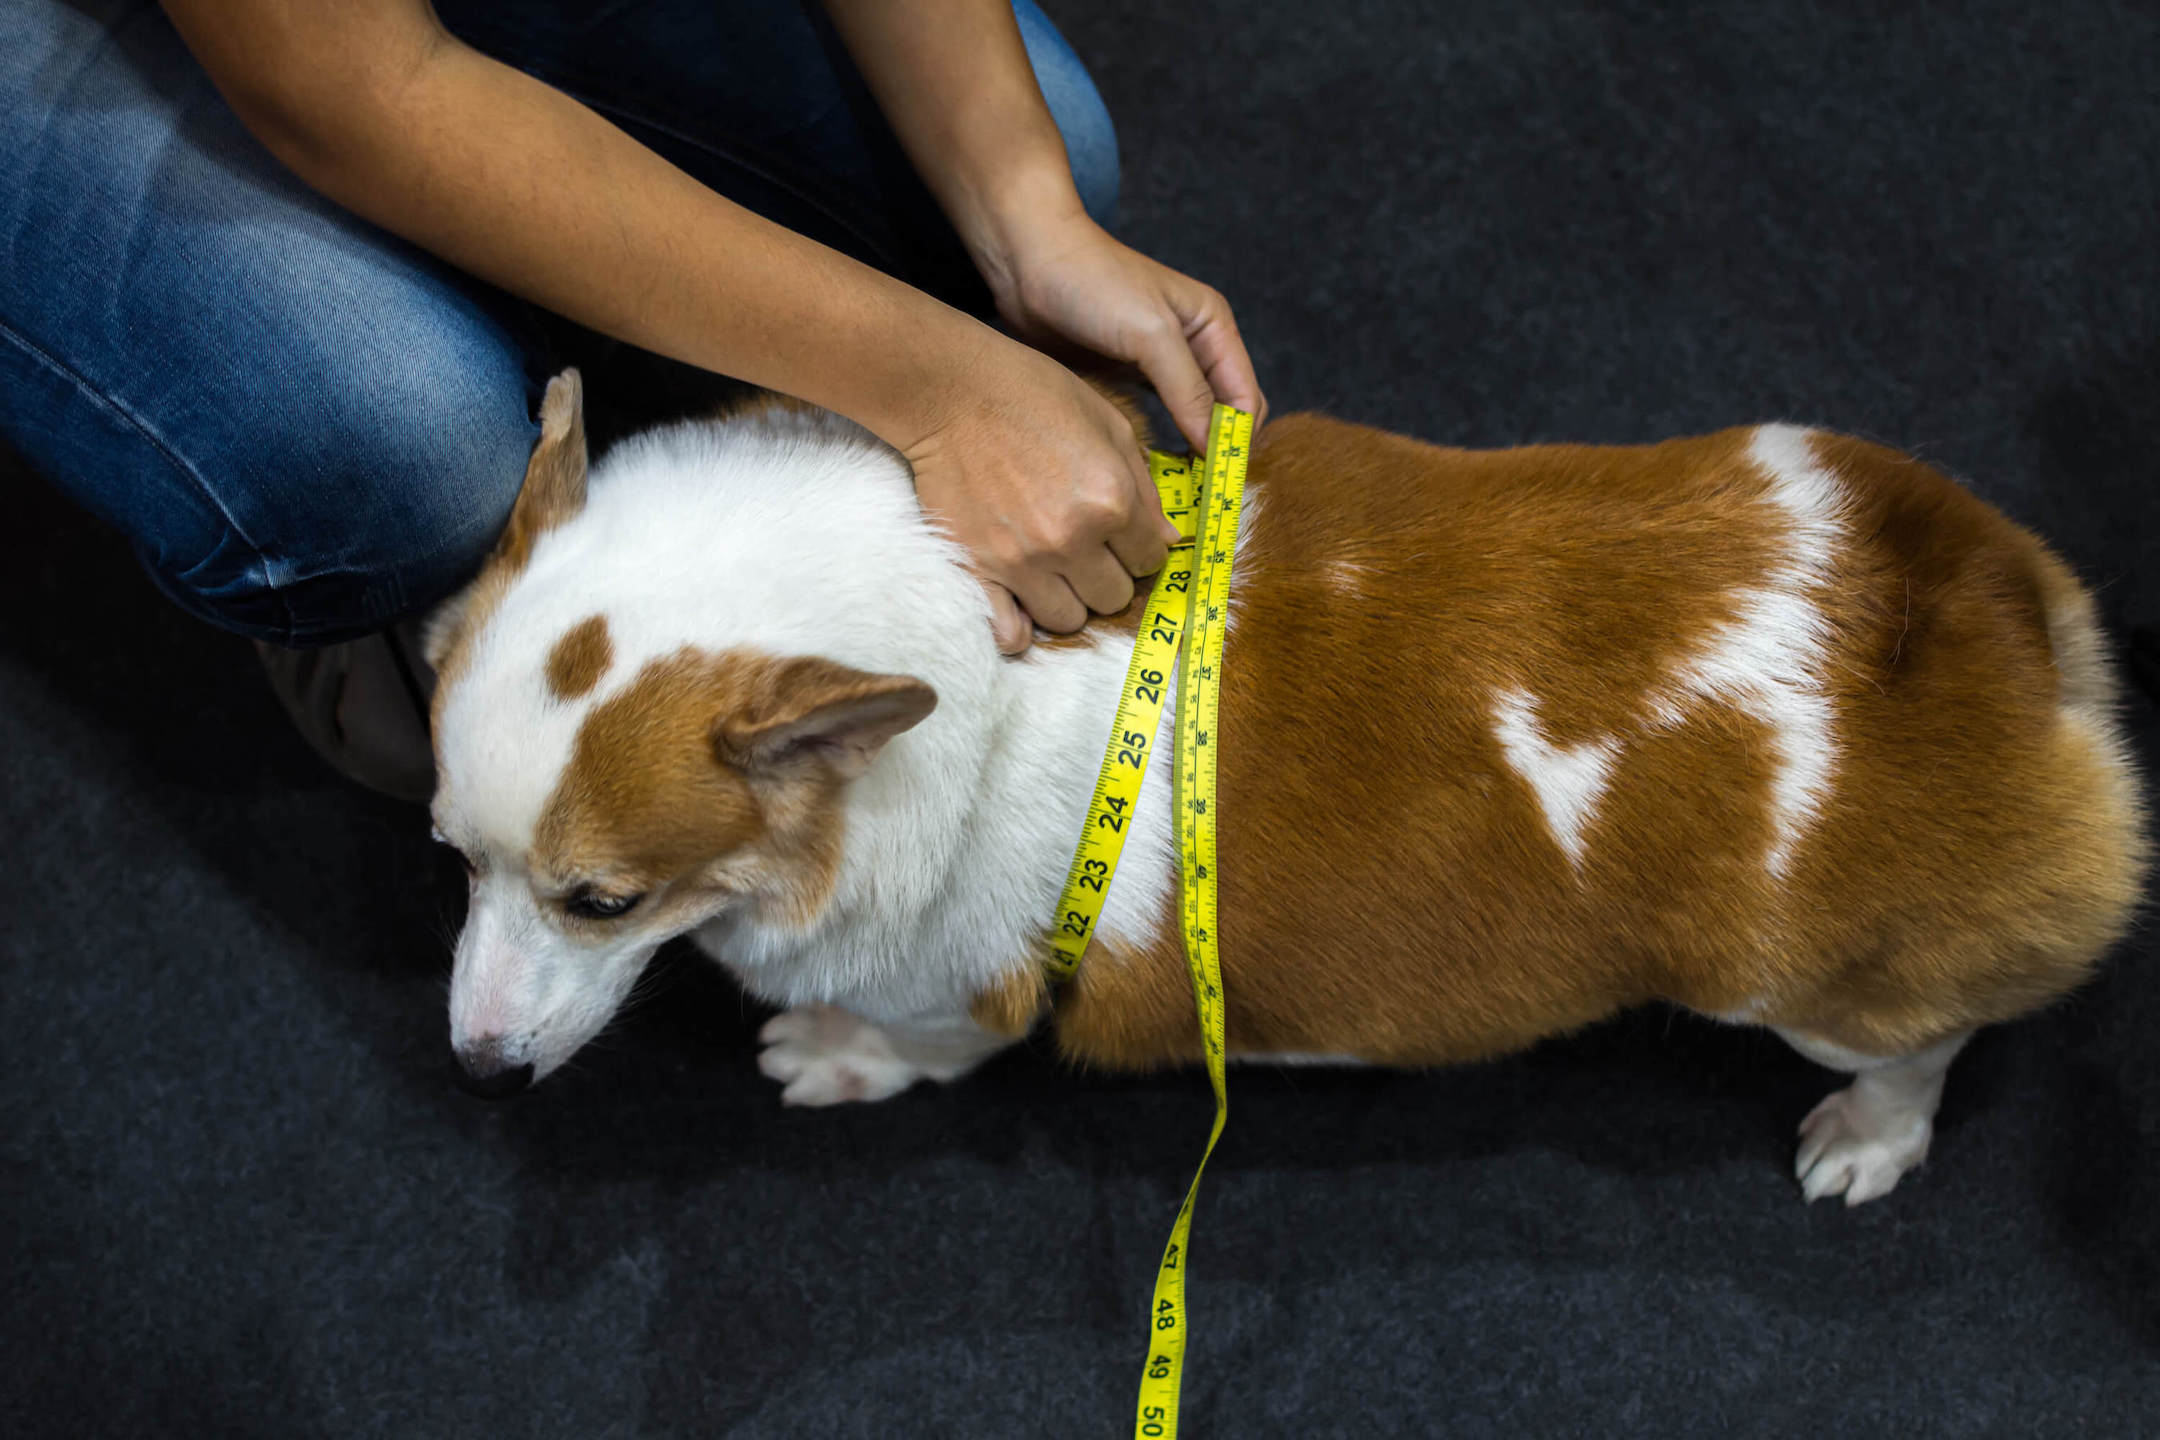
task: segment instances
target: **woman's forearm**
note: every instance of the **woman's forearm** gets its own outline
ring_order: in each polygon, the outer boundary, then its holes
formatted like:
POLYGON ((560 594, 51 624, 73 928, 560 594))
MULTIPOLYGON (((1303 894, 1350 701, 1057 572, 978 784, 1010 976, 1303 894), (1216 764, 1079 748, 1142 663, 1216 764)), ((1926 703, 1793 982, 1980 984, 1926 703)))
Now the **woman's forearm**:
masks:
POLYGON ((1265 415, 1265 403, 1228 304, 1219 293, 1120 244, 1089 218, 1073 184, 1064 145, 1037 82, 1009 0, 824 0, 827 10, 908 153, 965 242, 997 302, 1000 316, 1023 338, 1072 344, 1142 368, 1190 444, 1204 445, 1212 403, 1219 398, 1265 415))
POLYGON ((914 165, 944 209, 994 290, 1001 290, 1012 254, 1024 241, 1021 233, 1085 219, 1060 132, 1042 97, 1009 0, 825 0, 825 7, 914 165))
MULTIPOLYGON (((169 8, 246 123, 308 183, 352 210, 462 268, 589 327, 677 359, 795 395, 847 415, 904 449, 933 421, 921 409, 936 380, 973 364, 1000 339, 988 328, 891 278, 757 216, 705 188, 574 100, 465 46, 402 5, 356 7, 378 31, 356 46, 286 47, 276 55, 249 52, 248 30, 232 23, 235 4, 287 16, 290 0, 207 0, 220 14, 189 24, 203 0, 173 0, 169 8), (357 52, 371 57, 360 69, 328 57, 357 52)), ((325 38, 319 13, 297 32, 312 45, 325 38)))

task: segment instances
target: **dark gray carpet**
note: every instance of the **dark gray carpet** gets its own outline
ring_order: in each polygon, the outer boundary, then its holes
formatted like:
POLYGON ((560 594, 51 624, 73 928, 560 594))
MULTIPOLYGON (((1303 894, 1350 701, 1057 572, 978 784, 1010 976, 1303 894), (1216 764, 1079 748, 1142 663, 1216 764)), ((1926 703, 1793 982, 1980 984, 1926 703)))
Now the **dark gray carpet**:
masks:
MULTIPOLYGON (((243 646, 193 625, 154 597, 115 541, 10 469, 19 558, 0 573, 0 854, 10 886, 0 1040, 5 1208, 0 1427, 17 1436, 1105 1435, 1128 1426, 1151 1270, 1206 1126, 1205 1081, 1076 1079, 1037 1051, 873 1109, 786 1113, 752 1065, 753 1015, 722 980, 684 961, 604 1046, 521 1102, 490 1107, 449 1086, 442 990, 463 886, 415 811, 369 800, 320 770, 282 721, 243 646)), ((1277 409, 1315 407, 1457 443, 1649 438, 1774 416, 1825 423, 1917 449, 2053 537, 2103 591, 2116 625, 2160 625, 2160 499, 2160 20, 2149 5, 1404 5, 1102 4, 1053 6, 1101 77, 1126 142, 1128 235, 1234 297, 1277 409)), ((2160 1434, 2160 985, 2148 933, 2073 1003, 1979 1039, 1953 1071, 1934 1159, 1882 1204, 1804 1208, 1788 1175, 1792 1125, 1832 1080, 1769 1038, 1648 1013, 1505 1063, 1435 1075, 1244 1072, 1197 1224, 1192 1435, 2160 1434)))

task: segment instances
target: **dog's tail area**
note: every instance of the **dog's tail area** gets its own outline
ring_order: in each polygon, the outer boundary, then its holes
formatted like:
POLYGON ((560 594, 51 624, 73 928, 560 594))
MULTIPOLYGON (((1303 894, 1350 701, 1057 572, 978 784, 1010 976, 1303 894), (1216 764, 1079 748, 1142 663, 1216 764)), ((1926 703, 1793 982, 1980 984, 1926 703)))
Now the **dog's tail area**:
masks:
POLYGON ((2034 577, 2039 589, 2047 632, 2058 675, 2060 702, 2064 707, 2112 723, 2120 700, 2120 685, 2092 595, 2063 562, 2043 546, 2036 546, 2034 577))
POLYGON ((2127 928, 2143 905, 2143 888, 2152 866, 2151 816, 2144 789, 2120 715, 2121 681, 2092 594, 2049 548, 2034 541, 2034 572, 2058 679, 2058 709, 2066 739, 2089 757, 2093 779, 2087 813, 2092 826, 2111 835, 2121 896, 2117 934, 2127 928))

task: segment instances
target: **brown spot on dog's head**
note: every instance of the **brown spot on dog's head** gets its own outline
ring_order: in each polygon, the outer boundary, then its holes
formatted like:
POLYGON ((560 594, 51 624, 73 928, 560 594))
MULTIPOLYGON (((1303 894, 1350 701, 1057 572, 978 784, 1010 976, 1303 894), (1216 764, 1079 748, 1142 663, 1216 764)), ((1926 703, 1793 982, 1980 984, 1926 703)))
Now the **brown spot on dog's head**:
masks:
POLYGON ((929 715, 937 699, 930 687, 911 677, 873 674, 814 657, 780 658, 738 651, 710 654, 687 648, 648 663, 630 683, 595 707, 582 723, 568 766, 542 814, 533 846, 534 870, 566 894, 584 889, 618 898, 636 895, 646 924, 688 922, 721 895, 753 899, 776 917, 806 923, 818 913, 838 873, 841 787, 867 768, 885 743, 929 715))
POLYGON ((597 683, 612 661, 612 645, 605 616, 594 614, 567 631, 550 651, 545 667, 545 676, 550 690, 558 699, 569 700, 587 694, 597 683))

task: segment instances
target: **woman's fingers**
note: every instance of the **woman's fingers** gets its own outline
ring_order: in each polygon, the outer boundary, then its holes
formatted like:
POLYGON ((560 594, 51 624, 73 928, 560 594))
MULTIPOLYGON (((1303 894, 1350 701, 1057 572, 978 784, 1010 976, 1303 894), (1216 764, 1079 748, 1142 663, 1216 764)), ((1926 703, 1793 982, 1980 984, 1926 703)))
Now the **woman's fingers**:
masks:
POLYGON ((1199 296, 1190 314, 1180 314, 1189 347, 1213 394, 1234 407, 1254 414, 1256 424, 1266 418, 1266 400, 1258 385, 1252 362, 1227 301, 1212 288, 1195 283, 1199 296))
POLYGON ((1196 452, 1205 448, 1212 407, 1218 400, 1255 415, 1256 423, 1266 418, 1266 403, 1247 350, 1226 300, 1211 288, 1176 275, 1179 283, 1166 294, 1170 312, 1145 338, 1136 359, 1196 452))
POLYGON ((1090 611, 1062 575, 1035 566, 1013 575, 1010 586, 1016 598, 1036 625, 1054 633, 1072 633, 1084 627, 1090 611))
POLYGON ((1196 449, 1205 446, 1212 405, 1219 399, 1265 419, 1268 404, 1228 301, 1213 288, 1130 248, 1085 219, 1032 232, 1030 242, 1011 255, 991 278, 1001 312, 1019 333, 1037 342, 1061 342, 1139 366, 1157 390, 1183 436, 1196 449))
POLYGON ((1216 392, 1197 360, 1175 315, 1166 308, 1140 338, 1134 359, 1155 389, 1188 443, 1198 452, 1204 450, 1216 392))
POLYGON ((991 604, 991 624, 998 649, 1005 655, 1017 655, 1026 651, 1032 642, 1032 625, 1027 614, 1008 588, 993 580, 979 577, 991 604))
POLYGON ((1126 438, 1121 453, 1125 460, 1123 480, 1128 499, 1126 521, 1107 536, 1107 543, 1113 556, 1131 576, 1149 576, 1159 570, 1170 546, 1180 538, 1175 526, 1164 516, 1160 496, 1138 444, 1127 426, 1121 430, 1126 438))
POLYGON ((1091 612, 1102 614, 1116 614, 1128 606, 1135 592, 1133 576, 1122 561, 1105 546, 1097 543, 1091 553, 1076 557, 1064 574, 1071 589, 1091 612))

